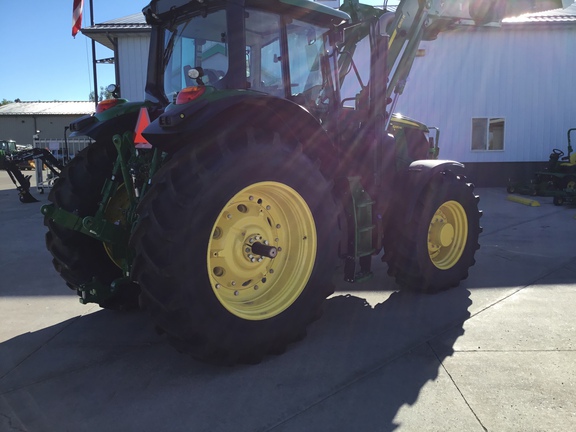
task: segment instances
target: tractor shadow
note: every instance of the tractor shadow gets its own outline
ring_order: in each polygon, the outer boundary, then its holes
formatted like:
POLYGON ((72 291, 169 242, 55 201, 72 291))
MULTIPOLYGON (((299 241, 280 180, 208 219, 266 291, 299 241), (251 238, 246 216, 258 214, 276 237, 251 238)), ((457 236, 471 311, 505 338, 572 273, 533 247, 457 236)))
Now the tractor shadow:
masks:
POLYGON ((8 415, 0 402, 0 415, 16 416, 22 427, 41 431, 43 427, 74 430, 95 431, 114 420, 114 430, 167 430, 245 431, 356 430, 395 430, 394 418, 401 407, 415 403, 423 386, 438 377, 442 360, 453 353, 453 343, 463 333, 462 324, 468 317, 469 290, 457 289, 431 296, 393 292, 381 303, 372 306, 363 298, 353 295, 336 295, 325 302, 323 317, 310 326, 307 338, 290 346, 283 355, 267 357, 261 364, 223 368, 199 363, 175 351, 162 336, 158 335, 144 312, 122 313, 102 310, 13 338, 0 344, 0 395, 13 413, 8 415), (34 398, 34 406, 19 405, 23 399, 34 398), (427 342, 442 333, 443 337, 433 347, 427 342))
MULTIPOLYGON (((470 293, 467 289, 461 288, 433 295, 424 295, 400 292, 393 292, 384 302, 373 305, 363 298, 348 294, 336 296, 327 301, 323 318, 315 325, 306 344, 322 355, 320 361, 324 362, 343 379, 322 396, 322 402, 304 414, 306 421, 299 420, 300 424, 329 422, 334 428, 319 427, 312 430, 368 430, 391 431, 397 428, 395 418, 401 408, 415 404, 418 400, 422 389, 428 383, 437 379, 442 368, 442 362, 454 353, 454 342, 464 334, 463 324, 470 316, 468 309, 471 304, 470 293)), ((285 429, 297 431, 297 427, 285 429)))

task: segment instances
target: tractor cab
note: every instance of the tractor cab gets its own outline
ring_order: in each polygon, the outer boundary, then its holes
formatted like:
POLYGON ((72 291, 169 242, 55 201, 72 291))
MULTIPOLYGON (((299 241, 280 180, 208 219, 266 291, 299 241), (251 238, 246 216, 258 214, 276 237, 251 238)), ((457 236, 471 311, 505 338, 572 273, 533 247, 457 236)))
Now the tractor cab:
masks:
POLYGON ((17 148, 16 141, 12 140, 0 140, 0 153, 1 151, 4 155, 13 153, 17 151, 17 148))
POLYGON ((5 162, 4 161, 5 157, 10 155, 16 152, 17 151, 16 142, 13 140, 0 140, 0 169, 4 169, 5 162))
POLYGON ((156 24, 152 45, 157 49, 151 52, 164 61, 150 61, 153 74, 149 72, 148 93, 150 99, 166 99, 167 103, 182 104, 212 94, 216 90, 248 90, 290 100, 314 110, 333 103, 334 84, 326 78, 326 64, 321 58, 331 50, 330 46, 334 27, 349 19, 347 14, 319 4, 287 1, 269 2, 246 0, 242 7, 236 2, 215 1, 203 2, 185 2, 179 7, 162 10, 162 3, 154 2, 144 10, 148 22, 156 24))

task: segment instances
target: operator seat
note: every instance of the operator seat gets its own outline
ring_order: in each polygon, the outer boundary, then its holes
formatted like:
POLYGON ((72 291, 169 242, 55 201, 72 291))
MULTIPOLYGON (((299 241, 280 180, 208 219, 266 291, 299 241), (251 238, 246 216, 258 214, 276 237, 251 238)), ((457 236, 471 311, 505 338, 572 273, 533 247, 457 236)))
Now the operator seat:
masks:
POLYGON ((569 161, 564 163, 561 163, 560 166, 575 166, 576 164, 576 152, 573 152, 569 157, 569 161))

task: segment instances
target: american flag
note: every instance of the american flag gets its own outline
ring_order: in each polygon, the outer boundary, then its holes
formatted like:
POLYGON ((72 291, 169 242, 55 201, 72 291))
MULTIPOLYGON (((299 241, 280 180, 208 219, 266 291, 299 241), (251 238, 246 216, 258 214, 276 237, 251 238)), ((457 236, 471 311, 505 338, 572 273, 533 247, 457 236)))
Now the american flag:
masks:
POLYGON ((72 31, 72 36, 75 37, 77 33, 78 33, 82 26, 83 0, 74 0, 73 5, 72 31))

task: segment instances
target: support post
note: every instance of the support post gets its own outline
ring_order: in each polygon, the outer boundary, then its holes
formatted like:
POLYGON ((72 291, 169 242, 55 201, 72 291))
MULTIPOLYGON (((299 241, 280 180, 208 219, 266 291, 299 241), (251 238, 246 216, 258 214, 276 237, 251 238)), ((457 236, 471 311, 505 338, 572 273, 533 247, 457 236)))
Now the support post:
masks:
MULTIPOLYGON (((98 103, 98 95, 97 72, 97 68, 95 48, 95 40, 91 38, 92 54, 93 69, 94 91, 94 95, 95 107, 98 103)), ((94 25, 93 1, 94 0, 90 0, 89 4, 90 6, 90 13, 91 27, 95 26, 94 25)))

